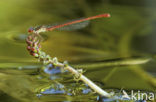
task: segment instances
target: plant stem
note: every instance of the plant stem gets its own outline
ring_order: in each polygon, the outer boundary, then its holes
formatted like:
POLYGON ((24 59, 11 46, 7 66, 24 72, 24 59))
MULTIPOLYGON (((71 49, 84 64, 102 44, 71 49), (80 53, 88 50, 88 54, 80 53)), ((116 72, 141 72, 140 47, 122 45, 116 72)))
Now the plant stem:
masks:
POLYGON ((79 76, 79 80, 80 80, 82 81, 86 84, 96 92, 101 95, 107 97, 111 97, 111 95, 102 89, 98 86, 85 76, 80 73, 72 67, 70 66, 69 66, 64 67, 64 66, 64 64, 60 63, 58 63, 57 66, 63 67, 65 68, 63 69, 65 69, 72 73, 74 76, 79 76))

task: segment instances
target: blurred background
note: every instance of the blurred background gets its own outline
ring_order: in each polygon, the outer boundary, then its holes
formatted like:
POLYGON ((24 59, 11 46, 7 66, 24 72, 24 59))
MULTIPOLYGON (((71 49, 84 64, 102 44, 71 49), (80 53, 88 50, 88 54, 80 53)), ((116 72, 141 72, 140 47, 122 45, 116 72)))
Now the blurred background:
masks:
MULTIPOLYGON (((92 20, 88 26, 82 29, 73 31, 55 31, 42 34, 45 40, 42 44, 44 51, 52 57, 57 57, 61 61, 67 60, 72 66, 86 70, 85 75, 98 84, 104 89, 114 89, 122 90, 120 89, 132 90, 155 91, 156 87, 156 78, 155 80, 156 72, 156 45, 155 47, 156 39, 156 1, 154 0, 104 0, 1 0, 0 3, 0 78, 0 99, 4 102, 26 102, 31 100, 33 102, 37 100, 33 90, 41 84, 36 81, 36 69, 42 66, 37 60, 30 55, 26 49, 25 39, 27 36, 27 30, 31 27, 42 25, 55 24, 84 17, 88 17, 104 13, 110 13, 112 18, 103 18, 92 20)), ((63 96, 58 96, 52 99, 55 101, 63 96)), ((44 100, 51 99, 46 97, 44 100)))

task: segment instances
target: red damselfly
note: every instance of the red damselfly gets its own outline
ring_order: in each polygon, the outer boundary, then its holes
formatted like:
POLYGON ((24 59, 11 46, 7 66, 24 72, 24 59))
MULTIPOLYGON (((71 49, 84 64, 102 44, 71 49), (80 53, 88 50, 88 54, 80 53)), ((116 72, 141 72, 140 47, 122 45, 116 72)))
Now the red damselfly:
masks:
POLYGON ((87 26, 89 21, 94 19, 106 17, 110 17, 110 14, 106 13, 105 14, 95 15, 97 16, 92 16, 87 18, 83 18, 76 20, 71 21, 61 24, 54 25, 50 25, 46 26, 47 25, 39 26, 34 28, 30 28, 28 31, 29 33, 33 33, 38 34, 42 32, 51 31, 57 29, 62 30, 66 30, 79 29, 84 27, 87 26))

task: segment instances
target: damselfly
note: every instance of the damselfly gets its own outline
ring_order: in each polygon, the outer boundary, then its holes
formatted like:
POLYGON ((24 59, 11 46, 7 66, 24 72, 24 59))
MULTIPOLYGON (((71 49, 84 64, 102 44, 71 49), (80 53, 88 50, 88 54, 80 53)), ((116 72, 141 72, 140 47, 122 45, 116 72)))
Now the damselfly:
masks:
POLYGON ((34 28, 30 28, 28 31, 29 33, 33 33, 38 34, 42 32, 51 31, 55 29, 64 30, 68 29, 66 30, 78 29, 82 28, 86 26, 87 26, 89 21, 94 19, 106 17, 110 17, 110 14, 106 13, 104 14, 102 14, 86 18, 83 18, 78 20, 74 20, 66 23, 54 25, 50 25, 46 26, 48 25, 39 26, 34 28))

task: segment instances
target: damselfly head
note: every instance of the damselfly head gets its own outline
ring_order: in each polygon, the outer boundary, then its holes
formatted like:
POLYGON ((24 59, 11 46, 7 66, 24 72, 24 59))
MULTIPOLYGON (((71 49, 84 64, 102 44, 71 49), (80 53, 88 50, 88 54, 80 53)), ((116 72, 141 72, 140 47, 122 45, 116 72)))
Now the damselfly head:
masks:
POLYGON ((34 28, 30 27, 28 30, 29 33, 32 33, 34 30, 34 28))

